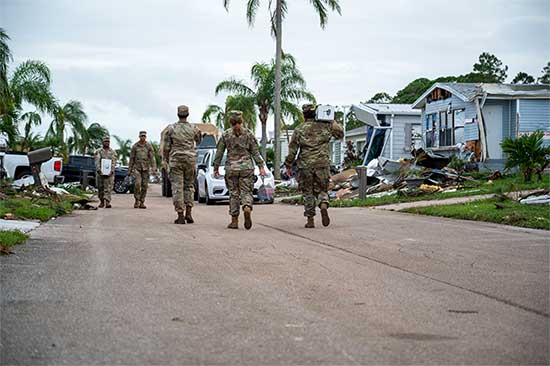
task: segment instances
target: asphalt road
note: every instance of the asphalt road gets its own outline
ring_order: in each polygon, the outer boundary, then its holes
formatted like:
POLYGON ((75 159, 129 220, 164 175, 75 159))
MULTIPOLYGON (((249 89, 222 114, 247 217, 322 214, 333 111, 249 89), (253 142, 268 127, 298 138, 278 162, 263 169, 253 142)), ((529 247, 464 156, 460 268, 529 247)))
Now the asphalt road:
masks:
POLYGON ((81 211, 45 224, 33 232, 28 244, 16 248, 18 254, 0 258, 1 272, 0 364, 28 365, 51 364, 126 364, 131 365, 236 364, 263 365, 286 364, 549 364, 549 232, 480 223, 433 218, 371 209, 332 209, 332 226, 305 230, 301 207, 278 205, 255 206, 253 230, 226 230, 229 219, 227 205, 195 207, 195 225, 173 225, 175 216, 169 199, 160 197, 157 186, 148 199, 148 210, 132 209, 132 195, 115 195, 112 210, 81 211))

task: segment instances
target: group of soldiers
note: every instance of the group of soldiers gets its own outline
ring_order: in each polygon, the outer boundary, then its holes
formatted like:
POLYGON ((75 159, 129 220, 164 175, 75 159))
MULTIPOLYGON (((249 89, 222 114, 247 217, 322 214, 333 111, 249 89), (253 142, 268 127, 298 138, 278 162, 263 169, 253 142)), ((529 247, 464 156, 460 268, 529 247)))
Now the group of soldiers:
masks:
MULTIPOLYGON (((307 220, 305 228, 315 228, 316 207, 319 207, 323 226, 330 225, 328 188, 330 176, 329 142, 332 138, 343 139, 343 128, 334 121, 319 121, 315 120, 316 106, 312 104, 307 104, 302 107, 305 122, 295 130, 289 145, 289 152, 284 162, 288 176, 292 176, 292 164, 297 157, 299 187, 304 195, 304 215, 307 220)), ((252 226, 254 166, 258 166, 260 175, 266 176, 265 164, 258 149, 258 143, 253 133, 243 126, 243 116, 241 111, 231 111, 229 117, 230 128, 224 131, 217 144, 217 149, 213 164, 215 176, 219 176, 219 167, 226 151, 225 170, 225 180, 229 193, 229 213, 232 219, 227 228, 238 229, 241 207, 244 215, 244 227, 249 230, 252 226)), ((192 214, 196 168, 196 145, 202 141, 202 134, 199 129, 188 122, 189 110, 187 106, 182 105, 177 108, 178 121, 168 126, 163 135, 163 158, 169 168, 169 174, 172 187, 174 208, 177 214, 174 224, 195 223, 192 214)), ((132 146, 128 173, 135 178, 134 208, 147 208, 144 204, 150 175, 157 172, 153 148, 146 140, 146 131, 140 131, 140 140, 132 146)), ((114 169, 116 162, 116 153, 109 147, 109 137, 103 139, 103 147, 96 152, 97 185, 99 193, 100 207, 111 208, 111 192, 114 181, 114 169), (112 170, 110 175, 101 175, 100 159, 112 159, 112 170)))

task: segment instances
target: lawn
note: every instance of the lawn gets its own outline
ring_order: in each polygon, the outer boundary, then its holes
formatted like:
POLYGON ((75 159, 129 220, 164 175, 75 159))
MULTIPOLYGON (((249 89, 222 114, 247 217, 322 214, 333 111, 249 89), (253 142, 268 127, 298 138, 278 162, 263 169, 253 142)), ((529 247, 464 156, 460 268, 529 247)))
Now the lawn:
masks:
POLYGON ((482 200, 467 203, 413 208, 409 208, 401 211, 411 213, 434 216, 438 216, 459 219, 490 222, 515 226, 539 229, 550 230, 550 207, 542 205, 525 205, 512 200, 506 199, 494 198, 482 200))
MULTIPOLYGON (((527 183, 523 182, 523 177, 516 175, 510 175, 494 181, 490 183, 483 179, 481 175, 478 175, 479 180, 465 182, 463 187, 453 192, 424 193, 419 195, 412 195, 404 191, 400 191, 393 195, 374 198, 369 196, 365 200, 352 199, 331 200, 331 207, 360 207, 377 206, 389 204, 427 200, 438 200, 456 197, 463 197, 495 193, 503 193, 517 191, 550 188, 550 175, 544 175, 542 181, 527 183)), ((295 198, 283 199, 282 202, 292 204, 303 204, 302 197, 295 198)))
POLYGON ((4 254, 6 253, 4 252, 10 249, 7 249, 15 245, 20 244, 26 241, 28 237, 28 235, 16 230, 11 231, 0 231, 0 246, 3 247, 1 252, 4 254))
POLYGON ((23 196, 25 197, 14 197, 6 199, 0 201, 0 218, 4 218, 6 214, 12 214, 14 219, 36 219, 44 222, 54 217, 69 213, 72 209, 72 205, 71 200, 64 198, 57 197, 53 198, 40 198, 23 196))

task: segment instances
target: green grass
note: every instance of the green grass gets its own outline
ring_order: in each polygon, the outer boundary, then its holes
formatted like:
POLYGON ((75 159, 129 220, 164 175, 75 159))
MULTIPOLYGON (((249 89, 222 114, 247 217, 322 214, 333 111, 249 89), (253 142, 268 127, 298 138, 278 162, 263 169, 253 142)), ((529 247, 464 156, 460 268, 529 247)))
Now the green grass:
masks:
POLYGON ((12 197, 0 201, 0 218, 3 218, 5 214, 10 213, 14 215, 16 219, 36 219, 42 221, 46 221, 54 217, 69 213, 72 209, 72 204, 69 199, 63 199, 55 200, 51 198, 12 197))
POLYGON ((21 232, 17 230, 12 230, 14 231, 0 231, 0 245, 1 245, 8 248, 18 244, 24 243, 28 238, 28 235, 21 232))
POLYGON ((404 209, 403 212, 468 220, 490 222, 515 226, 539 229, 550 230, 550 207, 541 205, 527 205, 521 204, 512 200, 502 200, 495 197, 490 199, 476 201, 462 204, 423 207, 404 209), (497 208, 496 204, 501 206, 504 208, 497 208))
MULTIPOLYGON (((550 175, 543 176, 543 180, 539 182, 524 183, 522 177, 517 175, 503 177, 488 184, 486 180, 482 180, 479 172, 476 178, 480 178, 480 180, 469 182, 465 182, 463 187, 454 192, 444 193, 445 192, 429 193, 425 193, 413 196, 404 192, 399 192, 394 195, 375 198, 367 198, 363 200, 355 199, 331 200, 331 207, 364 207, 385 205, 390 204, 428 200, 438 200, 457 197, 463 197, 487 194, 547 188, 546 189, 550 188, 550 175)), ((303 200, 300 196, 299 198, 287 199, 282 200, 283 203, 296 204, 303 204, 303 200)))

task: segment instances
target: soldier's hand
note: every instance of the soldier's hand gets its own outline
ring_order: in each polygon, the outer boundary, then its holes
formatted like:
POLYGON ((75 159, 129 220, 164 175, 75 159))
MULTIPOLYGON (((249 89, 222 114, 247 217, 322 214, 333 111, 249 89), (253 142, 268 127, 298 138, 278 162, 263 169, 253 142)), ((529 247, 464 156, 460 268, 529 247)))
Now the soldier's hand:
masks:
POLYGON ((260 169, 260 176, 264 177, 266 176, 266 172, 264 167, 263 167, 261 168, 260 169))
POLYGON ((217 177, 219 176, 219 170, 220 169, 216 168, 214 170, 214 176, 217 177))

